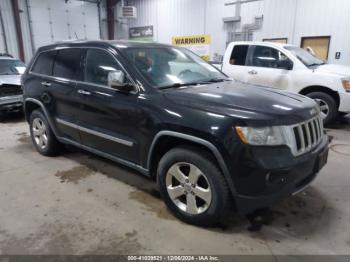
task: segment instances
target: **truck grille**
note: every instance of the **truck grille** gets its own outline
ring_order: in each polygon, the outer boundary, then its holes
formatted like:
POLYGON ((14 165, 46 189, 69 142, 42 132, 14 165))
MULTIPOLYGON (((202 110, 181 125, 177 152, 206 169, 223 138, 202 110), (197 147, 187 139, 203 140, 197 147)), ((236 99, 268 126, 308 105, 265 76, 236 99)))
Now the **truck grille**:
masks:
POLYGON ((4 84, 0 86, 0 97, 4 97, 8 96, 19 95, 23 94, 23 92, 21 86, 8 84, 4 84))
POLYGON ((300 155, 309 152, 321 142, 324 133, 323 128, 323 120, 318 116, 308 121, 298 124, 292 127, 295 143, 293 147, 294 155, 300 155))

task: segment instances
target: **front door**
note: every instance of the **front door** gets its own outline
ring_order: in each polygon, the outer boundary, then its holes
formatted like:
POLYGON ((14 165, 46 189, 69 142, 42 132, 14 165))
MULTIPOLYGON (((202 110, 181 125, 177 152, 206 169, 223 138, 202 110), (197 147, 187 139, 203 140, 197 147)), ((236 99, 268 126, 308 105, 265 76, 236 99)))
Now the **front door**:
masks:
POLYGON ((272 47, 255 45, 251 45, 249 49, 246 65, 248 78, 248 83, 252 84, 281 89, 288 89, 291 76, 292 68, 288 68, 288 65, 292 65, 292 63, 286 55, 280 51, 272 47))
POLYGON ((141 132, 139 126, 143 123, 142 116, 138 102, 138 95, 136 93, 124 93, 108 86, 108 73, 117 70, 123 70, 117 60, 116 54, 112 54, 104 50, 95 48, 90 48, 85 50, 85 59, 83 73, 83 81, 77 83, 77 94, 81 96, 80 105, 81 109, 77 117, 78 124, 80 127, 82 143, 84 145, 97 150, 135 163, 139 163, 139 133, 141 132))

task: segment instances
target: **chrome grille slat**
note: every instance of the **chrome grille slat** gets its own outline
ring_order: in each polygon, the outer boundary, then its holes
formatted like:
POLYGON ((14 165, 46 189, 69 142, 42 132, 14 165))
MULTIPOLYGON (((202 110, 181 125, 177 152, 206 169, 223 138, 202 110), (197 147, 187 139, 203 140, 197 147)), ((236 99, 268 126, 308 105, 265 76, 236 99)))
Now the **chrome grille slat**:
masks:
POLYGON ((304 135, 302 130, 302 126, 298 126, 297 128, 298 130, 300 142, 301 146, 300 151, 304 151, 305 149, 305 144, 304 135))
POLYGON ((307 148, 311 148, 312 146, 312 144, 310 132, 308 122, 304 124, 305 130, 306 130, 307 142, 307 148))
POLYGON ((319 130, 317 129, 317 125, 315 120, 313 121, 312 122, 312 127, 314 131, 316 138, 316 145, 318 143, 320 135, 319 137, 319 130))
POLYGON ((320 143, 322 139, 323 133, 323 128, 322 119, 318 116, 306 121, 298 124, 291 127, 290 133, 293 137, 291 141, 292 141, 290 146, 294 155, 301 155, 310 151, 320 143))

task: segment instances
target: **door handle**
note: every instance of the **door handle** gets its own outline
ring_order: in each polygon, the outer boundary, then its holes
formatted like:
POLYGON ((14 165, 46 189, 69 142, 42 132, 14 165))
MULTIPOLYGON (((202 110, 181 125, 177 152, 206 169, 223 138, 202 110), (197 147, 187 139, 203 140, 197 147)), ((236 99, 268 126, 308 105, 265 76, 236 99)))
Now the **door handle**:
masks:
POLYGON ((51 83, 43 81, 42 83, 41 81, 41 85, 46 87, 50 87, 51 85, 51 83))
POLYGON ((252 75, 257 75, 258 73, 258 72, 254 70, 251 70, 247 72, 252 75))
POLYGON ((77 93, 84 95, 91 95, 91 92, 84 90, 79 89, 78 91, 77 89, 77 93))

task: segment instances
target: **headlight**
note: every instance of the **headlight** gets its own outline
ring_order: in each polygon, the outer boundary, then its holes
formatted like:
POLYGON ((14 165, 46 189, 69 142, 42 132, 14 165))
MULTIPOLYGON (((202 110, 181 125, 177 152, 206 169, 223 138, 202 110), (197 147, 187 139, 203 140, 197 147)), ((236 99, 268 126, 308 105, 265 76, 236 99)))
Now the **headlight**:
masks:
POLYGON ((343 88, 348 92, 350 92, 350 79, 343 79, 342 82, 343 88))
POLYGON ((277 126, 273 126, 275 127, 237 127, 235 128, 237 133, 241 140, 243 142, 247 144, 259 146, 266 145, 271 145, 269 146, 278 145, 283 145, 287 144, 287 143, 284 136, 283 129, 284 128, 277 126))

